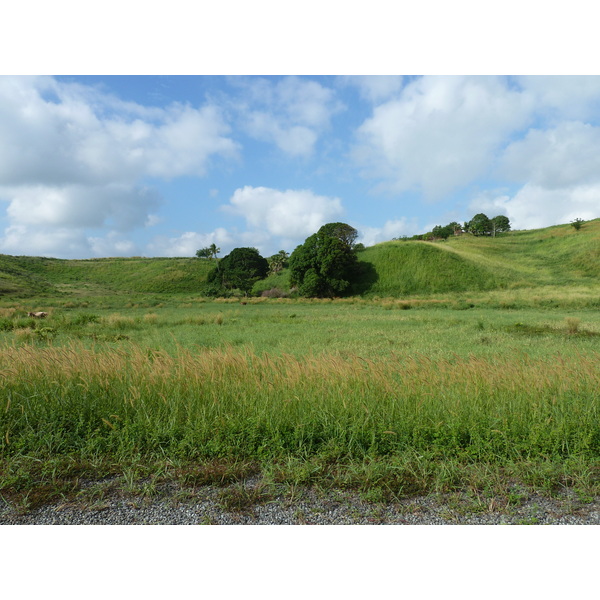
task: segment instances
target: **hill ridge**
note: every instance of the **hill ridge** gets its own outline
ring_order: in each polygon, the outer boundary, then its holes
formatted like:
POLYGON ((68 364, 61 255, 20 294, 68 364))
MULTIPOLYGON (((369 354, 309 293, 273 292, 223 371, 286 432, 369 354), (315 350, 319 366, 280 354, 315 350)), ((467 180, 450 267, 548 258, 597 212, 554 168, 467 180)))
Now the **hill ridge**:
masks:
MULTIPOLYGON (((475 291, 550 285, 561 286, 590 284, 600 282, 600 218, 585 223, 579 232, 567 224, 538 229, 509 232, 493 238, 487 236, 477 237, 467 234, 442 241, 411 241, 393 240, 370 246, 359 253, 359 262, 370 263, 369 281, 363 280, 354 289, 355 294, 400 297, 409 295, 475 291)), ((38 295, 97 295, 117 293, 199 293, 214 262, 194 257, 116 257, 81 259, 67 259, 0 254, 0 296, 28 297, 38 295)))

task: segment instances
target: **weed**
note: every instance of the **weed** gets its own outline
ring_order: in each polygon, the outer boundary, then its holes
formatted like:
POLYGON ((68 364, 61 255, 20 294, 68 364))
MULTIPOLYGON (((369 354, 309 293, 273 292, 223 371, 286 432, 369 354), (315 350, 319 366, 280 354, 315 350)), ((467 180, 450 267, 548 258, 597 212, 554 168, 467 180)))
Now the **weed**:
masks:
POLYGON ((273 499, 273 495, 261 486, 251 487, 237 484, 222 490, 219 494, 219 501, 225 510, 232 512, 237 512, 242 513, 250 511, 255 505, 265 503, 273 499))
POLYGON ((565 320, 566 327, 567 333, 571 334, 575 334, 579 332, 580 323, 580 319, 579 318, 571 317, 567 317, 565 320))

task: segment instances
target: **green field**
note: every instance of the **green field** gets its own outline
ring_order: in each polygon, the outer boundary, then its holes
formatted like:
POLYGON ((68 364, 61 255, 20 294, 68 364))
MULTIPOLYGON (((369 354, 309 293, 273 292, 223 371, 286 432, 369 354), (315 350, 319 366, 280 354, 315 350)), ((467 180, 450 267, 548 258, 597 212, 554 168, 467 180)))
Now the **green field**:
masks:
POLYGON ((552 494, 569 488, 585 499, 599 494, 600 486, 600 286, 597 275, 599 222, 594 220, 577 233, 567 226, 510 235, 496 240, 466 237, 439 244, 392 242, 365 249, 360 258, 373 264, 378 278, 364 295, 332 300, 237 298, 209 300, 191 290, 209 265, 197 259, 105 259, 96 262, 4 257, 5 263, 28 271, 20 289, 0 297, 0 495, 23 511, 45 502, 83 494, 79 481, 114 475, 141 481, 175 480, 184 485, 240 481, 249 474, 260 474, 266 485, 321 486, 355 489, 372 501, 392 501, 403 496, 458 491, 518 502, 518 489, 552 494), (30 310, 46 310, 50 316, 43 320, 26 317, 30 310), (42 286, 36 296, 22 293, 29 284, 42 286), (149 285, 161 277, 166 289, 149 285), (184 289, 170 291, 177 280, 184 289))

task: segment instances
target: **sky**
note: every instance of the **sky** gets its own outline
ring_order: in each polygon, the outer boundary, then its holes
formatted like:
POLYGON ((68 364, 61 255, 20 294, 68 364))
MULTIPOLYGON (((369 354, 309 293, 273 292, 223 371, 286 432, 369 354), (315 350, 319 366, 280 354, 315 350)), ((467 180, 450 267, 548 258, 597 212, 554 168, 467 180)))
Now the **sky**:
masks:
MULTIPOLYGON (((366 44, 387 50, 371 59, 371 75, 356 41, 356 27, 363 26, 364 14, 355 14, 349 30, 340 29, 344 44, 355 52, 344 62, 329 62, 333 40, 306 51, 306 15, 294 15, 299 25, 293 31, 274 28, 273 22, 228 22, 229 36, 211 37, 206 21, 191 24, 197 37, 187 35, 184 21, 158 45, 154 28, 137 28, 146 34, 132 62, 130 32, 108 14, 96 15, 100 26, 82 32, 70 27, 65 39, 44 22, 54 14, 50 11, 37 18, 32 36, 52 42, 43 45, 50 55, 58 48, 58 61, 45 62, 17 35, 8 41, 30 58, 21 69, 0 64, 0 253, 70 258, 121 256, 194 256, 197 250, 216 243, 222 257, 236 247, 254 247, 267 257, 281 250, 291 251, 326 222, 342 221, 358 229, 360 241, 368 246, 395 238, 428 232, 436 225, 467 221, 478 213, 509 216, 513 229, 528 229, 600 217, 600 75, 555 75, 552 69, 564 67, 561 47, 551 67, 522 72, 523 59, 506 63, 460 63, 465 52, 479 56, 470 43, 447 45, 442 54, 424 37, 410 37, 409 26, 394 40, 386 23, 378 21, 378 31, 365 34, 366 44), (130 49, 106 59, 105 44, 96 46, 94 36, 106 35, 105 24, 118 29, 111 46, 130 49), (310 56, 305 68, 287 57, 282 39, 287 36, 303 61, 310 56), (78 44, 86 34, 97 54, 73 53, 72 36, 78 44), (174 62, 164 63, 164 46, 187 44, 174 62), (403 61, 388 49, 420 49, 403 61), (264 62, 264 56, 283 56, 281 62, 264 62), (423 66, 414 56, 430 56, 423 66), (450 67, 442 59, 450 53, 450 67)), ((443 18, 425 22, 439 40, 456 40, 456 28, 445 32, 443 18)), ((167 31, 163 12, 151 23, 167 31)), ((309 24, 323 35, 326 27, 313 19, 309 24)), ((513 46, 519 42, 517 24, 512 20, 513 46)), ((468 26, 476 39, 491 35, 468 26)), ((565 16, 556 12, 554 23, 563 23, 565 16)), ((557 47, 550 31, 547 48, 557 47)), ((223 18, 231 2, 217 16, 223 18)))
POLYGON ((224 255, 237 246, 255 247, 266 257, 282 249, 290 252, 327 222, 342 221, 359 230, 359 240, 368 246, 402 236, 410 236, 453 221, 464 222, 478 213, 508 215, 513 229, 530 229, 600 216, 600 76, 0 76, 0 253, 77 258, 117 256, 194 256, 197 250, 215 243, 224 255))

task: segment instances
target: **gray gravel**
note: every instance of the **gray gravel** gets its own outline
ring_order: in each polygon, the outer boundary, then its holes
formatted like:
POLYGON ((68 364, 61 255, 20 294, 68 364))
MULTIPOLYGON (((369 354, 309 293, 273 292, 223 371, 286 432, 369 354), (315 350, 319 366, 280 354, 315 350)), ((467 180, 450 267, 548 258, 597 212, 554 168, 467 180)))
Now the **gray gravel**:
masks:
POLYGON ((250 492, 257 490, 256 481, 235 486, 223 487, 206 486, 192 490, 181 488, 172 483, 153 490, 151 495, 140 493, 125 493, 114 485, 114 480, 102 483, 91 483, 73 500, 51 504, 22 514, 7 506, 0 509, 0 524, 115 525, 149 524, 182 525, 212 524, 219 525, 267 525, 290 524, 327 525, 357 524, 418 525, 475 524, 480 525, 503 524, 520 524, 587 525, 600 524, 600 498, 579 499, 572 491, 550 498, 535 495, 523 496, 511 503, 504 499, 494 499, 457 494, 411 498, 392 504, 368 503, 354 493, 305 489, 291 494, 289 488, 279 494, 257 495, 258 502, 236 509, 226 503, 227 494, 240 490, 250 492))

